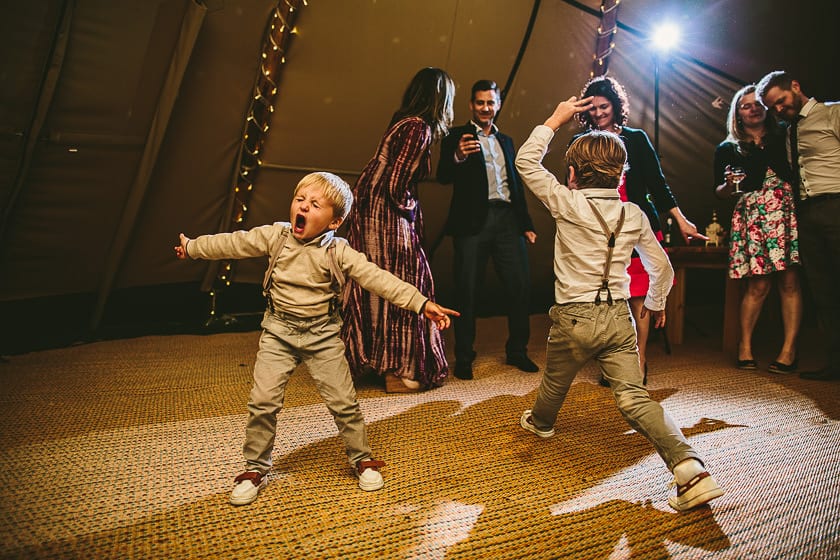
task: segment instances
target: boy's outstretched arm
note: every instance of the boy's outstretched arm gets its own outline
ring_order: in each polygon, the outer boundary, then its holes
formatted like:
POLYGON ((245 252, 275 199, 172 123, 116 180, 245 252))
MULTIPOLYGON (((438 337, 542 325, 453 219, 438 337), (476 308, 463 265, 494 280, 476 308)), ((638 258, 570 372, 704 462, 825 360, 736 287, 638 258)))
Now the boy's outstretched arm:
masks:
POLYGON ((449 315, 460 316, 459 312, 446 308, 435 303, 428 299, 423 306, 422 312, 427 318, 435 323, 439 330, 444 330, 450 326, 451 322, 449 315))
POLYGON ((191 239, 187 237, 182 233, 179 234, 180 240, 180 245, 176 245, 174 248, 177 258, 184 260, 188 258, 189 256, 187 252, 187 244, 191 239))

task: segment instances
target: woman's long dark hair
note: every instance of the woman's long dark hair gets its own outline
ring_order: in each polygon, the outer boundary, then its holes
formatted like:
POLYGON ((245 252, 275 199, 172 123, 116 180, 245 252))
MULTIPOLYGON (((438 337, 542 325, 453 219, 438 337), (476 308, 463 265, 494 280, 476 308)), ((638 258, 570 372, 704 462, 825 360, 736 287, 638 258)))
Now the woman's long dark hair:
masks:
MULTIPOLYGON (((614 78, 607 76, 599 76, 589 80, 584 86, 581 93, 581 98, 592 96, 598 96, 606 98, 611 102, 613 110, 613 116, 615 124, 622 126, 626 125, 629 115, 629 104, 627 95, 623 86, 614 78)), ((577 118, 581 125, 586 129, 591 129, 595 128, 588 110, 577 114, 577 118)))
POLYGON ((414 76, 404 92, 400 108, 393 114, 390 126, 405 118, 416 116, 421 118, 432 128, 433 136, 436 140, 445 135, 452 123, 454 117, 453 104, 455 89, 454 83, 450 76, 442 69, 433 67, 427 67, 422 69, 414 76))

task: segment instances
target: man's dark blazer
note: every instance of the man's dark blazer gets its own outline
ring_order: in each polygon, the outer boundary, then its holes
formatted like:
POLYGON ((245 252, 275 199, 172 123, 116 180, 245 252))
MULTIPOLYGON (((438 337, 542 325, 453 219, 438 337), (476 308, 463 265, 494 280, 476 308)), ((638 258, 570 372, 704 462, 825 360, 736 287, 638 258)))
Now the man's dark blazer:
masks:
MULTIPOLYGON (((488 199, 489 187, 483 151, 472 154, 462 163, 456 165, 454 157, 461 136, 466 133, 475 134, 476 128, 471 122, 463 126, 451 129, 448 135, 442 140, 437 175, 438 182, 445 184, 453 184, 453 192, 448 216, 444 230, 446 234, 454 236, 471 235, 479 233, 485 223, 488 210, 488 199)), ((528 212, 522 183, 514 165, 515 159, 515 151, 512 138, 497 131, 496 136, 502 149, 505 160, 512 206, 516 216, 520 232, 534 231, 533 223, 528 212)))

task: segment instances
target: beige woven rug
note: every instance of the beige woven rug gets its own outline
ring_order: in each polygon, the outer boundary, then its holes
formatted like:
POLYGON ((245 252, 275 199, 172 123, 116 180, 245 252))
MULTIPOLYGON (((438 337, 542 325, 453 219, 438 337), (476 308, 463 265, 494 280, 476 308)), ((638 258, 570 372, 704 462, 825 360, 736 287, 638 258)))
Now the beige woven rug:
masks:
MULTIPOLYGON (((735 369, 714 340, 696 337, 667 355, 655 340, 651 346, 649 389, 678 422, 727 493, 709 506, 679 515, 667 506, 669 474, 649 444, 621 420, 609 390, 598 386, 592 365, 579 374, 556 426, 559 435, 544 441, 520 429, 517 418, 533 401, 540 374, 524 374, 503 364, 504 321, 490 319, 479 322, 479 336, 495 336, 480 348, 473 382, 452 379, 440 389, 418 394, 387 394, 375 383, 360 384, 359 395, 375 456, 386 461, 384 490, 368 493, 358 490, 331 419, 304 367, 295 373, 286 394, 269 482, 254 505, 236 508, 227 503, 233 477, 240 471, 245 411, 258 333, 155 337, 103 342, 9 357, 0 367, 0 466, 0 554, 5 558, 375 558, 379 559, 718 558, 834 559, 840 557, 840 385, 735 369)), ((534 316, 531 355, 542 367, 547 318, 534 316)), ((759 356, 764 364, 775 356, 759 356)))

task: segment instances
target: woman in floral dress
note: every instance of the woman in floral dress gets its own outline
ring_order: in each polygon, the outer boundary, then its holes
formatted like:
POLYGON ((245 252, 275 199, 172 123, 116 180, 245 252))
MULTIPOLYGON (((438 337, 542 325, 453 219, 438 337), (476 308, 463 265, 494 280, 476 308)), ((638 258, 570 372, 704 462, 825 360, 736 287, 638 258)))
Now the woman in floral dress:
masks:
MULTIPOLYGON (((374 156, 366 166, 354 187, 354 208, 346 220, 348 242, 354 248, 366 254, 371 261, 417 287, 425 295, 434 301, 434 286, 429 263, 422 247, 423 233, 423 218, 417 194, 418 183, 431 172, 431 144, 447 132, 453 117, 454 83, 445 71, 437 68, 423 68, 415 75, 405 91, 400 108, 395 112, 374 156)), ((355 377, 371 370, 386 378, 386 390, 400 391, 425 389, 441 385, 449 373, 441 333, 425 317, 399 308, 349 281, 345 291, 342 336, 346 346, 346 356, 355 377)))
POLYGON ((716 196, 723 198, 739 196, 733 212, 730 235, 729 278, 748 280, 741 304, 740 315, 741 325, 737 364, 740 369, 758 369, 752 348, 752 335, 764 302, 776 277, 781 300, 781 310, 784 332, 784 341, 776 360, 769 365, 768 371, 775 373, 795 372, 797 365, 796 343, 802 315, 802 298, 798 269, 800 263, 796 217, 790 181, 792 176, 786 152, 784 131, 755 97, 755 85, 748 85, 734 94, 727 122, 728 137, 716 148, 714 166, 716 196), (743 195, 733 194, 732 168, 741 167, 746 175, 740 186, 743 195))

